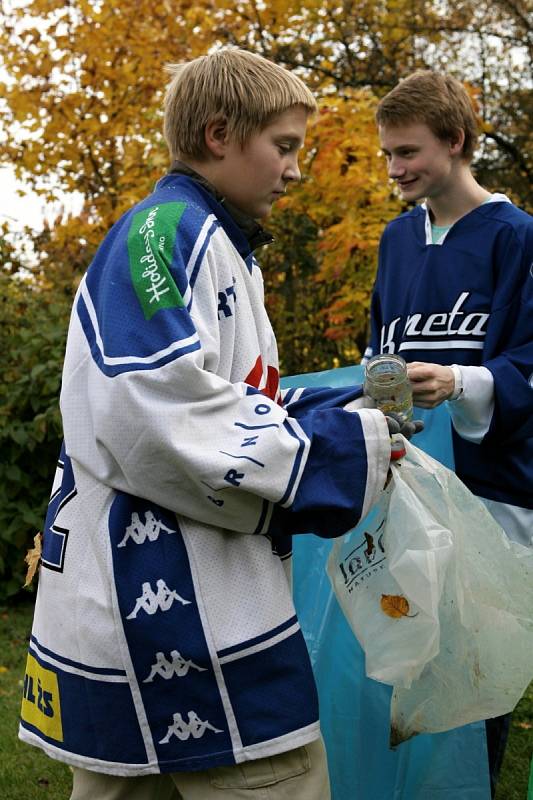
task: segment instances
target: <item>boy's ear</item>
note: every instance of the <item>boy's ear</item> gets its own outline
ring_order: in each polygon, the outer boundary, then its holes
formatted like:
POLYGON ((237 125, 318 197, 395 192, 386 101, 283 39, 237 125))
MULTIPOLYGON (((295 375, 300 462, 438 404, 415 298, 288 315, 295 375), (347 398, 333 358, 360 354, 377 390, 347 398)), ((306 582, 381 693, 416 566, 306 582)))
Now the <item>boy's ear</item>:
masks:
POLYGON ((465 140, 465 133, 463 129, 459 128, 453 135, 449 140, 450 150, 450 155, 454 155, 461 154, 462 152, 465 140))
POLYGON ((205 127, 204 134, 206 148, 210 154, 219 159, 224 157, 228 140, 227 120, 223 117, 219 117, 209 120, 205 127))

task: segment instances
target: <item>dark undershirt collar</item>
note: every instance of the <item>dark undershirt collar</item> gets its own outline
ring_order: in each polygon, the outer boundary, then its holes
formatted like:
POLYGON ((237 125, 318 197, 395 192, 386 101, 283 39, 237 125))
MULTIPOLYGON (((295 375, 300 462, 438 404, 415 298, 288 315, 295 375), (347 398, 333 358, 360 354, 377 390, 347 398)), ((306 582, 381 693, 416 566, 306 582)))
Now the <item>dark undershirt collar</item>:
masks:
POLYGON ((218 190, 204 177, 185 163, 179 160, 175 160, 171 165, 168 173, 175 174, 182 174, 194 180, 210 193, 225 209, 245 236, 249 243, 252 251, 259 247, 273 242, 273 236, 267 231, 254 219, 230 204, 218 190))

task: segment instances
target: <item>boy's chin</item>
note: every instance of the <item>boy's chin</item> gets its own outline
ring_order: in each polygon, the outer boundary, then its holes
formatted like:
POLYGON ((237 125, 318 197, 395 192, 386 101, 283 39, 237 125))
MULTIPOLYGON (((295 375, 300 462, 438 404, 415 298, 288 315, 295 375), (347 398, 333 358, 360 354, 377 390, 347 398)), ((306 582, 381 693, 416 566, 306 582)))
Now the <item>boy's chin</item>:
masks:
POLYGON ((255 206, 248 206, 241 204, 233 203, 234 207, 244 214, 253 219, 260 222, 269 216, 272 210, 272 204, 259 204, 255 206))
POLYGON ((253 213, 249 214, 255 219, 260 222, 264 220, 269 217, 272 212, 272 204, 266 208, 256 209, 253 213))
POLYGON ((416 204, 422 202, 426 200, 426 196, 418 192, 405 192, 400 195, 401 199, 404 203, 411 204, 416 204))
POLYGON ((419 200, 426 195, 421 192, 419 187, 415 188, 407 187, 407 188, 399 190, 400 196, 404 201, 409 202, 413 202, 419 200))

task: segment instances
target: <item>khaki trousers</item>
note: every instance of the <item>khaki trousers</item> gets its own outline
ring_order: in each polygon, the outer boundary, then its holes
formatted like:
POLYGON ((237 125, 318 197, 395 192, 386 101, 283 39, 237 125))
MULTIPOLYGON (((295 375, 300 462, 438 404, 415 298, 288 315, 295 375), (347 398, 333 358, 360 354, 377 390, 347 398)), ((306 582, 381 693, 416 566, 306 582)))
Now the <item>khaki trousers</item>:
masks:
POLYGON ((107 775, 77 768, 74 769, 73 790, 70 800, 330 800, 330 794, 326 755, 322 740, 320 739, 304 746, 275 756, 231 766, 218 767, 198 772, 189 772, 133 777, 124 777, 107 775))

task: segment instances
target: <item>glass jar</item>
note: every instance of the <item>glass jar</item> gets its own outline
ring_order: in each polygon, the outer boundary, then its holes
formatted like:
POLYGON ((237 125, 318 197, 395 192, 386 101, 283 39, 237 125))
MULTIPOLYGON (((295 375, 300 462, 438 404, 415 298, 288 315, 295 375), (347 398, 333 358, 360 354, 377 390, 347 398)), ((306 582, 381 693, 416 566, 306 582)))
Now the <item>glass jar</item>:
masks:
POLYGON ((377 408, 385 414, 395 413, 402 421, 412 420, 413 414, 412 390, 407 374, 407 365, 402 357, 394 354, 380 354, 371 358, 365 366, 364 393, 375 401, 377 408))

